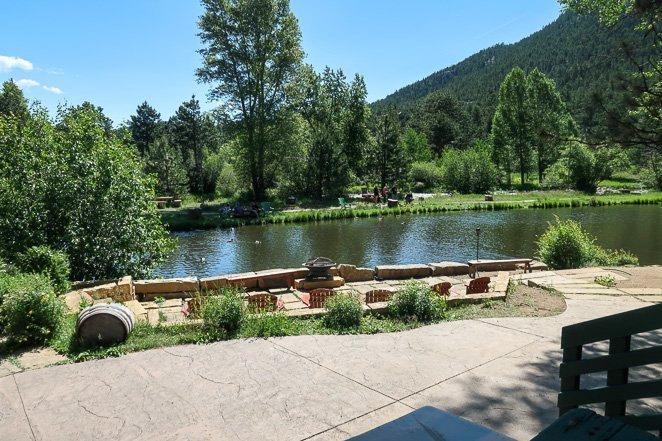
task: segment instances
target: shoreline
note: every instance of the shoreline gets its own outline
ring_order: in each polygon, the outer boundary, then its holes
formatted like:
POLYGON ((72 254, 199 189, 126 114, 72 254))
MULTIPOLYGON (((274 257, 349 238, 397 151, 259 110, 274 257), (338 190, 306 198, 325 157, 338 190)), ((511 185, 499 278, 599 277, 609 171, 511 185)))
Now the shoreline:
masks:
POLYGON ((477 195, 472 201, 470 196, 458 196, 455 200, 451 197, 441 202, 433 201, 421 203, 417 202, 392 208, 367 206, 362 203, 352 204, 354 208, 344 208, 334 207, 285 211, 277 211, 259 218, 249 219, 221 218, 217 211, 203 211, 198 219, 191 218, 188 208, 174 210, 160 211, 159 214, 167 229, 172 232, 179 232, 237 227, 248 225, 262 225, 312 222, 343 219, 440 213, 458 211, 496 211, 501 210, 594 207, 617 205, 658 205, 662 203, 662 192, 650 192, 643 194, 630 194, 597 196, 549 193, 541 193, 536 195, 526 194, 507 200, 488 202, 479 200, 477 195))

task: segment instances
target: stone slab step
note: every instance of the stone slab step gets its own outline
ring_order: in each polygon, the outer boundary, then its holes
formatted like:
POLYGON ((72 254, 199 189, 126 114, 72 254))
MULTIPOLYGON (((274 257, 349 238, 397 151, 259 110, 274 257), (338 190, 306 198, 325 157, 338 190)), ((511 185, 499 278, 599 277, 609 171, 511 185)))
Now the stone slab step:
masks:
POLYGON ((662 296, 662 288, 617 288, 624 292, 632 295, 645 296, 662 296))
POLYGON ((562 287, 552 286, 552 288, 562 293, 567 294, 586 294, 609 295, 627 295, 618 289, 602 287, 603 288, 586 288, 566 287, 562 287))
POLYGON ((646 295, 644 296, 635 296, 635 298, 642 301, 654 303, 662 303, 662 295, 646 295))

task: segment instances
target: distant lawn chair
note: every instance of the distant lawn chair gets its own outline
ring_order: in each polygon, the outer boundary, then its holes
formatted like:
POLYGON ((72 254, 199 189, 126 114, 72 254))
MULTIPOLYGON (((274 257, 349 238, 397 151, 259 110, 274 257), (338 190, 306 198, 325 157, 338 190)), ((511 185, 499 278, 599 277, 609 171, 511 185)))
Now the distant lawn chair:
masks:
POLYGON ((254 294, 248 296, 248 306, 250 311, 257 312, 271 312, 279 310, 284 306, 282 302, 279 301, 276 295, 264 293, 254 294))
POLYGON ((264 215, 269 214, 273 212, 273 208, 271 206, 269 202, 261 202, 260 207, 264 215))
POLYGON ((450 282, 442 282, 437 284, 436 284, 431 287, 431 290, 437 294, 443 296, 449 296, 452 285, 450 282))
POLYGON ((340 208, 344 209, 349 208, 349 204, 346 203, 345 198, 341 197, 339 197, 338 200, 338 202, 340 206, 340 208))
POLYGON ((324 308, 327 300, 336 294, 335 290, 329 289, 315 289, 306 294, 303 295, 301 299, 303 303, 307 305, 309 309, 310 308, 324 308))
POLYGON ((394 294, 392 291, 381 289, 378 289, 369 291, 365 294, 365 304, 371 303, 375 303, 386 302, 390 300, 394 294))
POLYGON ((489 292, 489 284, 491 280, 489 277, 482 277, 470 280, 469 284, 465 284, 466 290, 466 295, 473 294, 485 293, 489 292))

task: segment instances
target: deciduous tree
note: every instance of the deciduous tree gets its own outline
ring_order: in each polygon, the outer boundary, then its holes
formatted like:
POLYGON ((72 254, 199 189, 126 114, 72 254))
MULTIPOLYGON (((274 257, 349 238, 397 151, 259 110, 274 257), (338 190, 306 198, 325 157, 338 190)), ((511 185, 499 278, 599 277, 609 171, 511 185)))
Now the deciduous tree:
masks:
POLYGON ((269 137, 270 126, 278 123, 278 113, 289 100, 285 89, 295 76, 298 67, 303 57, 300 41, 301 37, 296 19, 289 9, 289 0, 202 0, 205 12, 199 20, 200 34, 204 47, 199 51, 203 57, 203 67, 197 70, 199 80, 212 86, 209 95, 211 99, 223 101, 230 115, 241 123, 243 149, 242 154, 243 163, 250 178, 255 199, 263 199, 268 182, 264 171, 270 166, 267 162, 277 160, 278 155, 270 155, 272 146, 269 137))

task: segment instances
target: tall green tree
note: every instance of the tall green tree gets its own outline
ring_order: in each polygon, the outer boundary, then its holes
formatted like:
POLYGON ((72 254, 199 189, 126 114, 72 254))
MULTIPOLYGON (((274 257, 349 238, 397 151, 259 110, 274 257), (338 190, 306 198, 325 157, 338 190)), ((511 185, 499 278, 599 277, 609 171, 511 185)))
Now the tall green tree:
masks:
POLYGON ((173 146, 170 142, 167 134, 163 133, 150 142, 145 153, 146 171, 155 174, 157 178, 156 189, 158 194, 170 196, 177 198, 187 193, 188 189, 188 178, 185 165, 182 158, 180 149, 173 146))
POLYGON ((3 82, 2 91, 0 94, 0 116, 4 115, 7 116, 11 115, 19 119, 24 122, 29 115, 27 102, 22 91, 13 80, 3 82))
POLYGON ((289 9, 289 0, 202 0, 205 12, 199 20, 200 36, 204 46, 199 52, 203 57, 203 66, 196 71, 200 81, 212 85, 209 95, 212 99, 223 101, 232 117, 241 123, 242 161, 250 178, 255 199, 263 199, 267 185, 265 171, 270 165, 267 161, 276 161, 279 156, 270 154, 271 144, 269 137, 270 127, 279 122, 278 113, 288 103, 287 86, 294 79, 303 55, 300 43, 301 37, 296 18, 289 9))
POLYGON ((506 76, 499 89, 499 100, 493 120, 493 132, 496 143, 495 150, 502 152, 509 150, 516 162, 521 176, 521 182, 525 183, 525 174, 529 171, 532 157, 532 151, 531 147, 533 142, 527 96, 527 84, 525 72, 520 67, 515 67, 506 76))
POLYGON ((159 132, 162 128, 161 115, 145 101, 137 107, 136 114, 131 116, 128 126, 132 134, 132 138, 138 149, 141 155, 144 155, 156 138, 159 132))
POLYGON ((201 111, 199 102, 193 95, 191 100, 184 102, 169 121, 169 129, 174 143, 180 148, 185 165, 186 164, 190 190, 195 193, 202 193, 204 189, 204 182, 203 167, 205 158, 215 139, 215 126, 210 116, 201 111))
POLYGON ((585 14, 597 14, 602 22, 608 26, 614 26, 634 15, 639 19, 638 29, 643 31, 641 45, 652 49, 647 56, 637 56, 636 48, 624 44, 626 57, 631 61, 633 73, 628 79, 624 79, 619 86, 623 91, 624 99, 620 106, 611 107, 605 103, 605 97, 600 94, 594 96, 594 106, 602 110, 608 123, 608 132, 602 136, 605 140, 638 150, 641 156, 650 158, 650 167, 658 183, 662 182, 662 175, 659 171, 659 163, 662 158, 662 31, 660 27, 660 17, 662 17, 662 2, 653 0, 558 0, 566 9, 585 14))
POLYGON ((423 133, 418 132, 412 128, 407 128, 400 138, 400 142, 402 146, 405 161, 408 166, 415 162, 428 162, 432 160, 432 152, 428 143, 427 138, 423 133))
POLYGON ((358 75, 351 84, 347 82, 342 70, 335 71, 327 67, 322 74, 317 74, 311 66, 303 66, 299 80, 300 96, 298 107, 302 117, 308 124, 310 136, 310 144, 307 152, 308 188, 316 196, 341 194, 350 182, 353 172, 358 173, 361 169, 368 137, 367 118, 366 91, 363 79, 358 75))
POLYGON ((106 134, 107 120, 91 105, 60 109, 54 122, 50 121, 44 109, 34 110, 23 129, 18 118, 0 118, 0 255, 10 257, 32 246, 46 245, 65 252, 70 258, 72 279, 110 278, 128 274, 143 278, 162 260, 170 249, 171 243, 152 202, 154 196, 153 181, 143 174, 140 162, 129 139, 118 138, 114 133, 106 134))
POLYGON ((575 124, 554 84, 553 80, 549 79, 546 75, 536 68, 527 75, 527 106, 529 114, 532 140, 536 154, 539 182, 543 181, 543 175, 547 167, 558 160, 560 152, 559 147, 566 139, 577 134, 575 124))
POLYGON ((470 141, 467 131, 470 119, 469 115, 460 101, 453 95, 445 91, 438 91, 428 95, 425 99, 416 113, 414 127, 426 135, 427 139, 433 145, 437 155, 441 155, 442 151, 445 147, 458 147, 463 146, 470 141))
POLYGON ((375 140, 371 157, 373 164, 373 169, 382 186, 402 181, 405 177, 408 170, 405 166, 404 154, 400 140, 400 127, 398 115, 394 106, 390 106, 387 112, 377 118, 374 131, 375 140))

